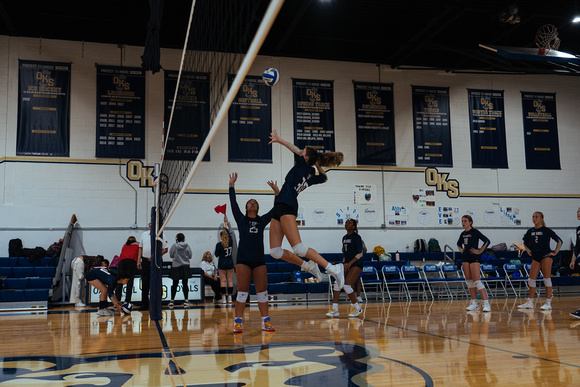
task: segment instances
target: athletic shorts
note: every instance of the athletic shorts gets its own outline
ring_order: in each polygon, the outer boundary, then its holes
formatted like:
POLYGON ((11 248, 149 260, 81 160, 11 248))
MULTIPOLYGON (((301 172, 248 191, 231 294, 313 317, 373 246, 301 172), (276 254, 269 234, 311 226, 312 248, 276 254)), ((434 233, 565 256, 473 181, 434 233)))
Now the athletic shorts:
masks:
POLYGON ((238 265, 241 264, 248 266, 252 270, 258 267, 266 265, 264 261, 238 261, 238 265))
POLYGON ((481 263, 481 256, 479 255, 471 255, 471 254, 466 257, 464 256, 462 259, 463 262, 472 263, 481 263))
POLYGON ((284 203, 275 203, 273 209, 272 214, 272 218, 276 220, 280 221, 280 218, 284 215, 292 215, 296 217, 297 216, 297 212, 295 209, 288 205, 284 203))
POLYGON ((227 270, 234 269, 234 262, 232 257, 231 256, 227 258, 219 258, 218 263, 218 269, 221 270, 227 270))
POLYGON ((553 257, 549 256, 551 257, 545 256, 534 256, 532 257, 533 261, 540 262, 544 259, 549 258, 553 259, 553 257))
MULTIPOLYGON (((353 258, 351 261, 348 262, 354 261, 351 266, 351 268, 354 267, 358 267, 362 270, 364 266, 364 263, 362 258, 358 260, 357 260, 353 258)), ((349 263, 347 262, 346 262, 344 263, 349 263)))

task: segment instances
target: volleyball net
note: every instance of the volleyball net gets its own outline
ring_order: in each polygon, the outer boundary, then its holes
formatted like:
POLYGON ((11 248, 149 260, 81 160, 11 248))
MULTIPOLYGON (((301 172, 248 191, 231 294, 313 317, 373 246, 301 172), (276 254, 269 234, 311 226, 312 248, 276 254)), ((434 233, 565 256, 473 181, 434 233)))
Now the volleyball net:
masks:
POLYGON ((213 139, 271 27, 285 0, 193 0, 190 15, 189 24, 181 60, 179 72, 173 75, 176 79, 176 85, 170 108, 166 109, 161 161, 156 180, 157 210, 155 229, 158 238, 166 227, 205 156, 213 139), (228 74, 236 74, 232 84, 228 89, 228 74))

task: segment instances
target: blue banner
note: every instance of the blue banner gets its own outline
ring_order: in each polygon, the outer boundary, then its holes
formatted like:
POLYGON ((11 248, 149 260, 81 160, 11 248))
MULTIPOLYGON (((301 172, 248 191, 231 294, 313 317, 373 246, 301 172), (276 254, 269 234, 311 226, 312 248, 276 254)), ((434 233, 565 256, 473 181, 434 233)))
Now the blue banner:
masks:
POLYGON ((19 69, 18 121, 16 155, 69 157, 70 119, 70 87, 71 63, 42 62, 19 60, 19 69))
POLYGON ((378 165, 396 165, 394 118, 394 105, 393 84, 353 82, 354 86, 355 109, 356 117, 357 157, 357 164, 378 165))
MULTIPOLYGON (((165 70, 164 86, 165 94, 165 108, 164 112, 165 132, 165 160, 195 160, 205 140, 210 129, 210 110, 209 106, 210 92, 210 73, 181 72, 180 84, 175 105, 175 110, 171 118, 171 112, 179 72, 165 70), (171 128, 169 121, 171 119, 171 128)), ((210 161, 210 151, 209 147, 202 161, 210 161)))
POLYGON ((292 80, 293 88, 294 137, 294 144, 301 149, 308 145, 321 153, 335 151, 334 122, 334 112, 333 81, 294 79, 292 80))
POLYGON ((553 169, 557 170, 561 169, 559 149, 558 131, 556 109, 556 93, 551 93, 521 92, 526 161, 526 169, 553 169))
MULTIPOLYGON (((234 99, 228 111, 228 162, 272 162, 272 147, 268 145, 269 141, 269 135, 272 129, 271 108, 271 87, 265 84, 260 76, 247 76, 234 99)), ((235 75, 229 74, 229 87, 233 82, 235 75)))
POLYGON ((505 133, 505 116, 503 91, 468 89, 468 98, 471 138, 472 168, 508 168, 506 136, 505 133))
POLYGON ((414 131, 415 161, 415 166, 440 166, 453 167, 450 120, 449 87, 436 87, 412 86, 413 122, 414 131))
POLYGON ((96 157, 109 158, 134 158, 141 159, 145 158, 145 70, 137 68, 106 66, 97 65, 97 116, 96 157))

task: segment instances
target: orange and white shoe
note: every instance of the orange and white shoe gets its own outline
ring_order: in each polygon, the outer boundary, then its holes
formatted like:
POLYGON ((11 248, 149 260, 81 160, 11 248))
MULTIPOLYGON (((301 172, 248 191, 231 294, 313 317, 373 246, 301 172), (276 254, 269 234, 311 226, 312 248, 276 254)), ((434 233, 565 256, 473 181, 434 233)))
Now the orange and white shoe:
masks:
POLYGON ((233 333, 242 333, 242 320, 241 318, 237 318, 234 320, 234 324, 233 333))
POLYGON ((266 317, 262 322, 262 331, 273 332, 275 331, 275 329, 272 325, 270 319, 270 317, 266 317))

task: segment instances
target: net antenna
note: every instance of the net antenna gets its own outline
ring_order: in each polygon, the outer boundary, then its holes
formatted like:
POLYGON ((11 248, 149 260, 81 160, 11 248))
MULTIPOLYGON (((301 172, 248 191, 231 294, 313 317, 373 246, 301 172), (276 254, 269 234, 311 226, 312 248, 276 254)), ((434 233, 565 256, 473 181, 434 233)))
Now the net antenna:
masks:
POLYGON ((535 41, 538 48, 538 55, 546 55, 552 50, 558 50, 560 46, 560 40, 558 37, 558 31, 556 27, 552 24, 545 24, 538 29, 535 36, 535 41))
POLYGON ((166 227, 188 187, 201 162, 204 158, 215 135, 261 47, 285 0, 193 0, 190 15, 189 25, 182 55, 179 73, 167 125, 164 130, 160 171, 156 178, 157 212, 155 228, 157 240, 166 227), (202 82, 209 82, 209 90, 207 98, 198 95, 201 89, 207 89, 202 82), (228 74, 237 74, 228 90, 228 74))

